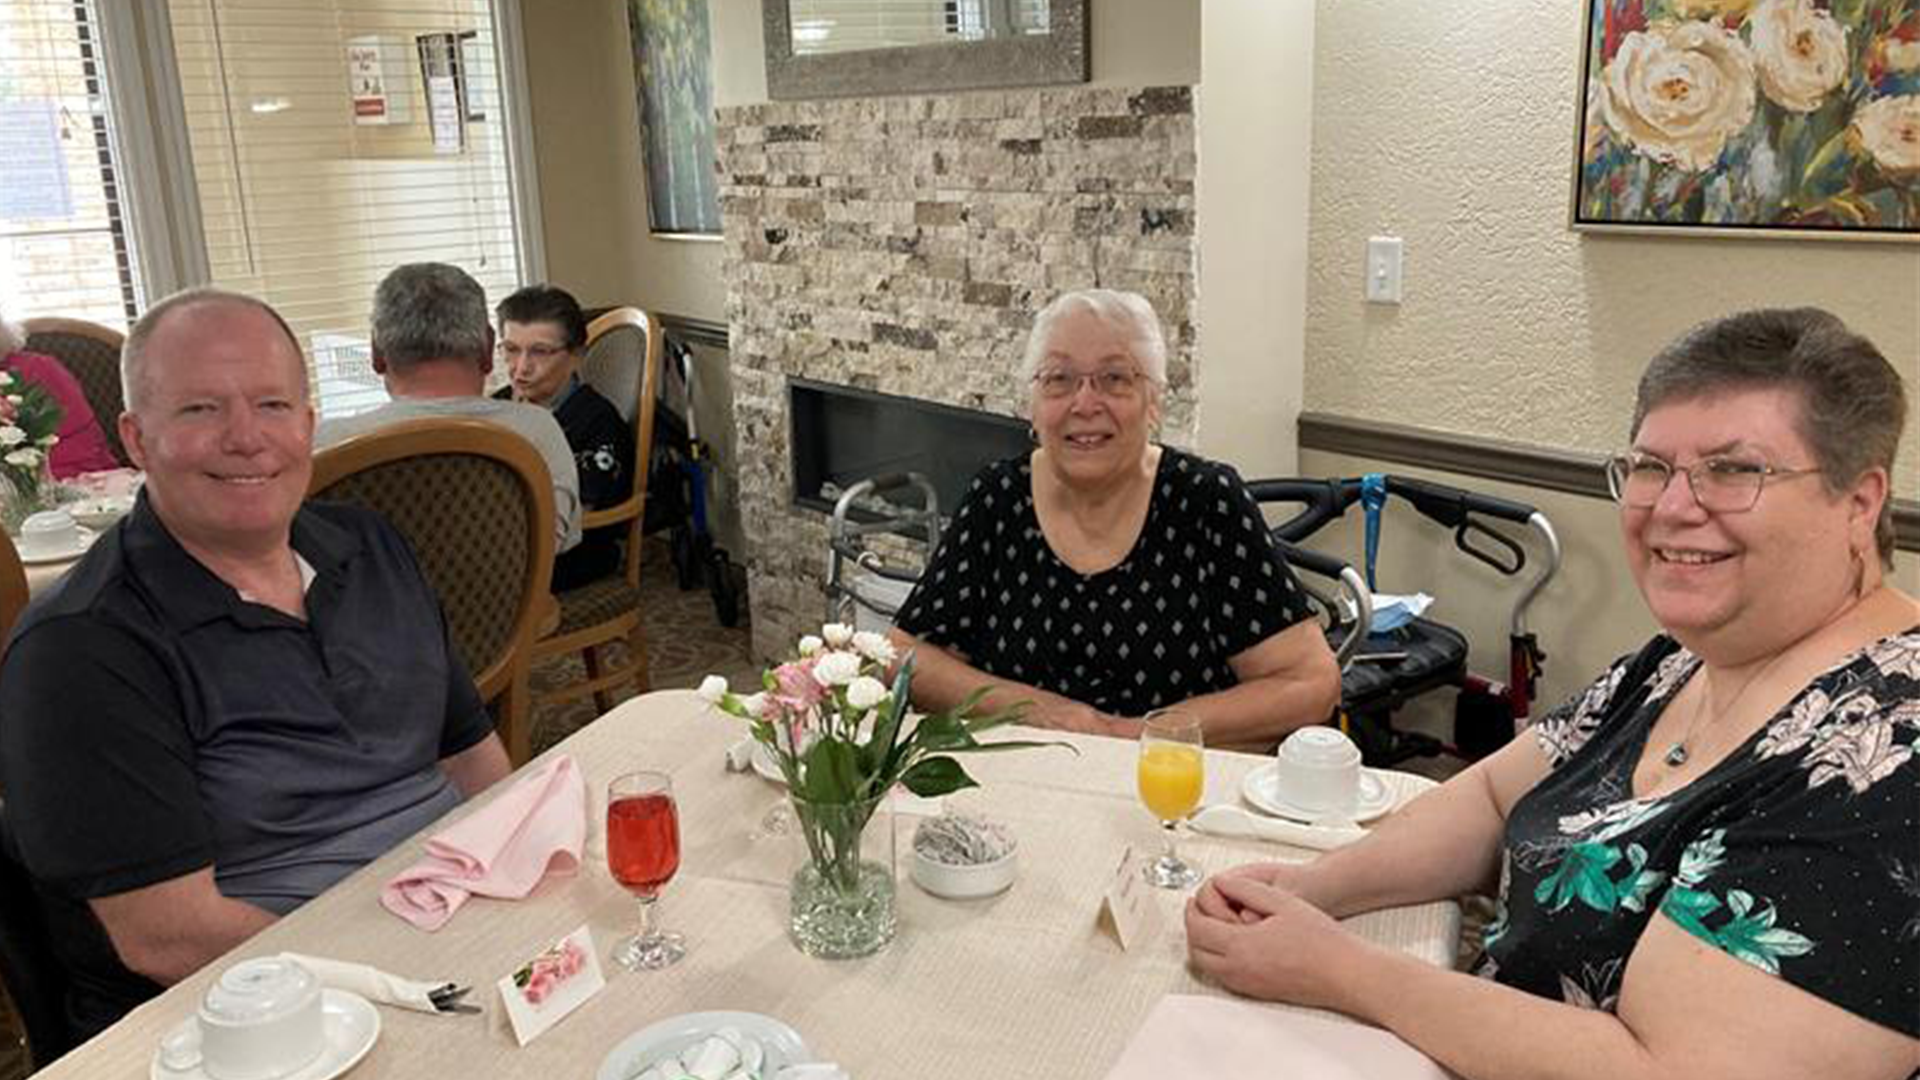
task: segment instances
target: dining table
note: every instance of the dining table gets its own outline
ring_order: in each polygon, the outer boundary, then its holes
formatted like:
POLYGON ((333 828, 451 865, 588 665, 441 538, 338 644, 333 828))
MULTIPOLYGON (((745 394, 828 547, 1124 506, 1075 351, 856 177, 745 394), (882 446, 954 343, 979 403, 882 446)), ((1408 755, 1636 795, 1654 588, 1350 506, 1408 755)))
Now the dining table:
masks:
MULTIPOLYGON (((438 1015, 381 1007, 379 1039, 347 1075, 358 1080, 424 1076, 594 1078, 608 1052, 639 1029, 679 1014, 712 1010, 755 1012, 791 1025, 816 1059, 838 1063, 855 1080, 1009 1077, 1103 1078, 1157 1002, 1169 994, 1229 995, 1189 969, 1181 915, 1188 891, 1147 889, 1147 922, 1125 948, 1100 917, 1104 895, 1126 853, 1156 854, 1163 833, 1135 795, 1135 741, 1010 727, 982 736, 1055 740, 1063 746, 960 757, 979 785, 945 797, 946 810, 987 818, 1009 831, 1018 846, 1018 874, 1010 888, 994 897, 949 901, 920 890, 907 873, 913 815, 902 809, 890 818, 899 855, 898 934, 874 955, 846 961, 804 955, 787 937, 789 881, 801 858, 799 839, 768 822, 785 792, 753 771, 729 771, 729 750, 747 735, 746 726, 689 691, 658 691, 628 700, 521 768, 522 775, 560 754, 572 755, 589 792, 587 841, 576 873, 549 874, 524 899, 471 898, 438 931, 425 932, 382 907, 381 886, 422 857, 424 840, 506 790, 510 777, 139 1008, 38 1075, 46 1080, 147 1077, 161 1037, 190 1017, 216 975, 241 959, 288 951, 371 964, 406 977, 471 985, 480 1014, 438 1015), (603 816, 607 781, 637 768, 671 775, 681 831, 681 864, 654 910, 659 923, 686 938, 685 959, 663 970, 627 972, 606 955, 637 918, 637 902, 607 874, 603 816), (525 1047, 515 1043, 496 984, 525 960, 583 925, 589 928, 608 980, 604 989, 525 1047)), ((1346 924, 1368 939, 1452 967, 1461 926, 1458 905, 1444 901, 1355 915, 1346 924)), ((1180 840, 1182 855, 1208 873, 1257 859, 1307 859, 1316 853, 1265 841, 1188 834, 1180 840)), ((1205 754, 1207 802, 1238 802, 1242 780, 1267 757, 1209 749, 1205 754)), ((1409 796, 1430 782, 1406 783, 1409 796)))

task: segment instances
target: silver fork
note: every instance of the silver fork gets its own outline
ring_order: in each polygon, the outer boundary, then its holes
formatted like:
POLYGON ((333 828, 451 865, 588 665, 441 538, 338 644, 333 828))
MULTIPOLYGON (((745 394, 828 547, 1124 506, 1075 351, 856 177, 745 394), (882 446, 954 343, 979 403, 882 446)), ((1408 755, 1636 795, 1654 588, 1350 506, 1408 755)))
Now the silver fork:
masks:
POLYGON ((463 1003, 460 999, 470 992, 471 987, 457 985, 450 982, 433 989, 428 994, 429 1000, 436 1010, 445 1013, 479 1013, 483 1011, 479 1006, 463 1003))

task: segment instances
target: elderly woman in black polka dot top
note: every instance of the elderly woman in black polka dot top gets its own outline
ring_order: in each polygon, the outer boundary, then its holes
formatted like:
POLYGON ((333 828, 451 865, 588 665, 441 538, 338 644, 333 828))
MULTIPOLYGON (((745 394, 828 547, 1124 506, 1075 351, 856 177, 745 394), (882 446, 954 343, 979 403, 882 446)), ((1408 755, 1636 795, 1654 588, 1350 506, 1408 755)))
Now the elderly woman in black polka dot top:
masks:
POLYGON ((980 687, 991 687, 989 706, 1029 701, 1029 723, 1134 738, 1149 710, 1179 704, 1201 718, 1209 745, 1271 746, 1285 731, 1329 718, 1340 692, 1337 666, 1289 568, 1275 549, 1257 509, 1233 469, 1150 441, 1166 379, 1165 347, 1157 316, 1145 299, 1131 293, 1091 289, 1058 297, 1036 317, 1024 359, 1037 447, 1028 455, 992 464, 976 477, 920 582, 897 617, 896 645, 917 650, 914 701, 924 708, 946 708, 980 687))
POLYGON ((1889 479, 1908 410, 1900 376, 1874 346, 1823 311, 1753 311, 1705 325, 1656 356, 1641 380, 1631 447, 1609 462, 1631 572, 1662 633, 1506 747, 1394 815, 1360 842, 1306 864, 1245 866, 1207 882, 1187 908, 1188 943, 1195 968, 1241 994, 1341 1010, 1392 1030, 1463 1078, 1814 1077, 1829 1080, 1908 1077, 1920 1064, 1920 605, 1885 580, 1894 550, 1889 479), (1496 887, 1500 898, 1478 975, 1441 970, 1365 943, 1334 920, 1361 912, 1496 887))

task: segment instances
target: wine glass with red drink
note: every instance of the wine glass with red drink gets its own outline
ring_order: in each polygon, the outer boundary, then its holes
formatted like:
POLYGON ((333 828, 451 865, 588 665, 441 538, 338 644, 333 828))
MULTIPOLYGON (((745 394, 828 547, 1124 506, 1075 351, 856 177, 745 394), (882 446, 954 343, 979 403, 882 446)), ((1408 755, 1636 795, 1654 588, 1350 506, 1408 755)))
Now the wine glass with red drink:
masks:
POLYGON ((669 775, 658 771, 638 771, 617 777, 609 783, 607 810, 607 856, 611 876, 640 901, 640 915, 636 933, 616 943, 612 958, 629 970, 664 968, 680 960, 686 951, 683 935, 657 930, 653 920, 653 906, 661 890, 679 869, 680 841, 677 812, 669 775))

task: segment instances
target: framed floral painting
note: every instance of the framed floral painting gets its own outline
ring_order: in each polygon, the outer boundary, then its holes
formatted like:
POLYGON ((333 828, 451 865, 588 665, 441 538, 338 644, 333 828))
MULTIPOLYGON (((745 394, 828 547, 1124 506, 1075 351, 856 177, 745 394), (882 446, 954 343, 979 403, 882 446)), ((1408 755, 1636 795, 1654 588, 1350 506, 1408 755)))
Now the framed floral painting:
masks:
POLYGON ((1582 94, 1571 218, 1574 228, 1896 240, 1920 240, 1920 0, 1587 0, 1582 94))

